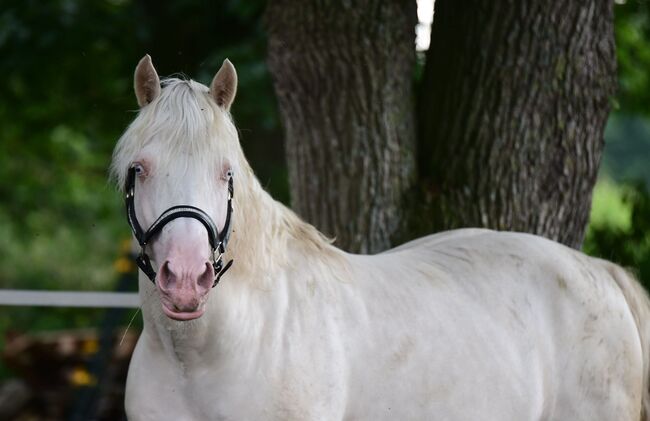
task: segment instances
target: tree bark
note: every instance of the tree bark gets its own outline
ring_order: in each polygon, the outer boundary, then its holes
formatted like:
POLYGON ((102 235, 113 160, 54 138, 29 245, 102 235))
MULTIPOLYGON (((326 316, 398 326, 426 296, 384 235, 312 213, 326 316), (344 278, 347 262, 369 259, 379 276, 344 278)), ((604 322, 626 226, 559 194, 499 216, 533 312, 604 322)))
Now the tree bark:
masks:
POLYGON ((595 182, 603 145, 603 134, 616 84, 616 63, 613 30, 613 2, 609 0, 563 1, 526 0, 479 0, 469 1, 437 0, 419 107, 419 168, 422 175, 430 179, 433 194, 429 197, 435 230, 474 226, 535 233, 580 248, 588 220, 593 186, 595 182))
POLYGON ((376 252, 386 249, 403 226, 403 198, 414 182, 416 146, 412 81, 415 56, 414 45, 415 1, 393 0, 324 0, 318 1, 270 0, 265 19, 269 37, 268 62, 273 79, 286 134, 286 150, 291 188, 292 206, 300 215, 327 235, 335 236, 337 245, 354 252, 376 252))

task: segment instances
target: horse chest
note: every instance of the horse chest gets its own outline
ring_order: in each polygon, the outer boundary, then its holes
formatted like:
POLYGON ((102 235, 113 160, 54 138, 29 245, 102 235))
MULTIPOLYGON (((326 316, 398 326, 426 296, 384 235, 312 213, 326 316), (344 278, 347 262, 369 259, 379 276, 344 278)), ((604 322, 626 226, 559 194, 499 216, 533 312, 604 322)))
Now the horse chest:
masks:
POLYGON ((205 363, 200 366, 190 367, 170 363, 170 359, 155 352, 153 354, 140 351, 148 348, 145 344, 139 345, 134 355, 127 388, 127 411, 130 419, 139 420, 157 419, 191 420, 198 419, 225 420, 257 420, 262 419, 275 420, 336 419, 342 417, 343 388, 334 372, 326 373, 325 366, 319 370, 294 361, 290 355, 280 361, 266 357, 253 361, 247 355, 214 364, 205 363))

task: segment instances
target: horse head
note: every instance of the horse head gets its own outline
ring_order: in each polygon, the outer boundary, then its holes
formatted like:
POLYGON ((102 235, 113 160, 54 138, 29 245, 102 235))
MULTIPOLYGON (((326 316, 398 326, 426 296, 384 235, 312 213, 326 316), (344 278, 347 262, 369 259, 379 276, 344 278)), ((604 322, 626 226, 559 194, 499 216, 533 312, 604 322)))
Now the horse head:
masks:
POLYGON ((140 108, 138 115, 120 139, 114 152, 112 170, 120 186, 125 188, 128 220, 142 249, 138 264, 145 274, 154 282, 164 314, 175 320, 191 320, 200 317, 204 312, 209 293, 228 266, 221 260, 227 244, 231 226, 233 180, 237 178, 240 156, 237 132, 228 112, 236 94, 237 78, 235 68, 227 59, 214 77, 209 88, 195 81, 170 78, 161 82, 148 54, 136 66, 134 81, 135 94, 140 108))

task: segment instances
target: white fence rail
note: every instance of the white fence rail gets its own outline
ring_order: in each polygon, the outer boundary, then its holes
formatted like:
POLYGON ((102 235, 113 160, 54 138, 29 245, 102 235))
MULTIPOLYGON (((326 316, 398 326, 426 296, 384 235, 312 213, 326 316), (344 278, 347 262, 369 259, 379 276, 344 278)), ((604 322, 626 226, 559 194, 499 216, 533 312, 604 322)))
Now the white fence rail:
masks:
POLYGON ((39 306, 62 307, 80 307, 103 308, 136 308, 140 307, 140 301, 138 293, 114 292, 66 291, 20 290, 0 290, 0 306, 39 306))

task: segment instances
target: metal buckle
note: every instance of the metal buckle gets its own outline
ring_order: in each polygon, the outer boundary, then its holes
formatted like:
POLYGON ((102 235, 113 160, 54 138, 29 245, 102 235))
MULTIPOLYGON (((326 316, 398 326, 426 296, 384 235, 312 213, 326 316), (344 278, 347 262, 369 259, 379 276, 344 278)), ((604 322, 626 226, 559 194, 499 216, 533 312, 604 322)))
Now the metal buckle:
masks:
POLYGON ((222 259, 223 255, 222 251, 221 253, 220 251, 221 247, 221 242, 219 242, 219 244, 213 250, 213 264, 215 264, 222 259), (217 254, 218 252, 218 256, 217 254))

